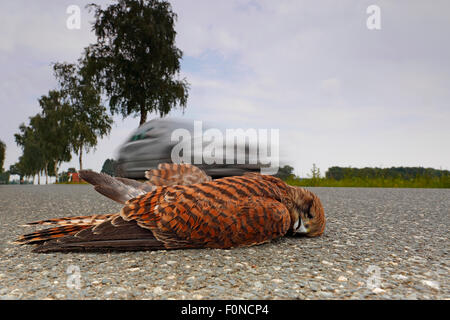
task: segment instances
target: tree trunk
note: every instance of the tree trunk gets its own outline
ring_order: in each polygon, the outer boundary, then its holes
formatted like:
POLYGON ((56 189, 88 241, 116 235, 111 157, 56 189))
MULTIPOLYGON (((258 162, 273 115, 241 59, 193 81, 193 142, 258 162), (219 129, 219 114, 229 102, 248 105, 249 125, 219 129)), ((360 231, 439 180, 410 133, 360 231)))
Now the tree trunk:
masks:
POLYGON ((82 158, 83 152, 82 154, 83 148, 82 144, 79 151, 79 165, 80 169, 78 170, 83 170, 82 163, 82 158))
POLYGON ((40 185, 40 178, 41 172, 39 172, 38 175, 38 185, 40 185))
POLYGON ((36 176, 34 173, 32 180, 32 184, 34 185, 35 181, 35 176, 36 176))
POLYGON ((48 173, 47 166, 48 168, 48 163, 45 163, 45 167, 44 169, 46 180, 45 184, 47 185, 48 183, 48 173))
POLYGON ((141 106, 141 110, 140 115, 141 113, 140 122, 139 126, 143 125, 147 120, 147 112, 144 107, 141 106))
POLYGON ((58 160, 55 160, 55 170, 54 168, 55 172, 55 183, 58 183, 58 160))

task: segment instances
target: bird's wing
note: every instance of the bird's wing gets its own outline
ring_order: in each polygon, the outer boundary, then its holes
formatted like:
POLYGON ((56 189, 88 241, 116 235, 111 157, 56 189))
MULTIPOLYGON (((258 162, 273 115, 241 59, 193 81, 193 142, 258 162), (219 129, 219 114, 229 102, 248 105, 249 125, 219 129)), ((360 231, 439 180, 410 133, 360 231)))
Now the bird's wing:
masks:
POLYGON ((179 186, 175 190, 170 187, 160 193, 151 194, 129 201, 121 212, 122 218, 128 221, 136 221, 139 226, 151 230, 157 239, 164 243, 165 247, 169 249, 210 247, 211 248, 227 248, 259 244, 284 235, 288 230, 291 224, 289 211, 283 204, 272 198, 259 196, 249 197, 239 197, 233 200, 225 201, 220 201, 223 195, 213 194, 214 188, 209 188, 211 194, 207 194, 208 184, 203 185, 179 186), (204 192, 192 192, 197 188, 202 188, 204 192))
POLYGON ((115 179, 123 183, 124 184, 134 188, 148 192, 154 191, 156 186, 157 185, 151 185, 147 183, 145 183, 132 179, 125 178, 119 177, 115 177, 115 179))
POLYGON ((67 251, 80 250, 146 250, 194 248, 227 248, 259 244, 284 235, 289 229, 291 222, 289 211, 278 199, 277 187, 261 180, 244 177, 231 177, 200 184, 158 187, 153 191, 127 201, 121 213, 95 219, 90 226, 84 218, 81 224, 64 225, 50 230, 46 230, 23 237, 23 243, 39 242, 49 240, 33 251, 38 252, 67 251))
POLYGON ((158 169, 148 170, 145 174, 149 184, 157 186, 185 185, 207 182, 213 180, 204 171, 193 165, 189 164, 175 164, 163 163, 158 166, 158 169))
POLYGON ((120 179, 109 176, 109 175, 88 170, 80 170, 79 174, 81 178, 94 186, 94 189, 103 195, 117 202, 124 204, 128 200, 147 193, 147 188, 152 187, 141 182, 138 186, 137 184, 140 182, 132 182, 128 179, 120 179))
POLYGON ((211 177, 207 176, 205 172, 195 166, 187 164, 160 164, 157 169, 150 170, 146 171, 147 182, 145 183, 130 179, 110 176, 109 175, 88 170, 80 170, 79 174, 81 178, 94 186, 94 189, 103 195, 124 205, 126 201, 155 190, 158 186, 181 185, 186 185, 204 182, 211 181, 211 177))

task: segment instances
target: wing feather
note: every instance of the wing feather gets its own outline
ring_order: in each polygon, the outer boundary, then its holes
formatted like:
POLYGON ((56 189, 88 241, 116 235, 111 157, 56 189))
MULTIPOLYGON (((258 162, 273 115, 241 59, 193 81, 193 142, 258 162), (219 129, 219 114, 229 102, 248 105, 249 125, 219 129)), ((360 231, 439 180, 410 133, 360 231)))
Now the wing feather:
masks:
POLYGON ((145 175, 151 185, 161 186, 184 185, 207 182, 213 180, 204 171, 193 165, 187 164, 175 164, 163 163, 158 166, 158 169, 155 169, 146 171, 145 175))
POLYGON ((97 173, 90 170, 80 170, 79 174, 82 179, 93 185, 95 190, 107 197, 122 204, 129 200, 153 191, 159 186, 186 185, 211 181, 211 178, 203 171, 195 166, 188 164, 169 164, 165 163, 159 165, 157 169, 146 171, 147 182, 141 182, 130 179, 118 177, 114 177, 101 173, 97 173))
POLYGON ((103 195, 113 200, 122 204, 131 199, 143 194, 148 192, 143 188, 136 187, 136 185, 127 180, 120 180, 105 174, 101 173, 97 173, 93 171, 87 170, 80 170, 79 174, 81 178, 94 186, 94 189, 103 195))
POLYGON ((289 229, 291 222, 290 214, 287 208, 279 200, 279 191, 274 185, 272 189, 266 189, 269 185, 262 185, 261 189, 253 188, 244 188, 239 184, 251 181, 255 184, 260 184, 260 181, 254 181, 250 178, 239 178, 225 178, 206 183, 187 186, 164 187, 150 194, 128 201, 120 214, 126 220, 136 220, 139 226, 150 229, 157 239, 165 243, 167 248, 177 248, 181 247, 190 248, 206 247, 217 248, 227 248, 259 244, 284 235, 289 229), (262 192, 262 190, 267 192, 261 196, 255 195, 254 192, 262 192))

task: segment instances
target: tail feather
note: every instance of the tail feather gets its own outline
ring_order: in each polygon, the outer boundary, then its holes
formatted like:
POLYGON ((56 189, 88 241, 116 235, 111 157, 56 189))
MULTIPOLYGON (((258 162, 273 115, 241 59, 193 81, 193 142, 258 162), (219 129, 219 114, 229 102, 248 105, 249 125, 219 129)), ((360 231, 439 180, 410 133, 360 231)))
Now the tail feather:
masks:
POLYGON ((64 237, 68 235, 72 235, 77 233, 83 230, 92 227, 89 225, 72 225, 68 226, 62 226, 51 228, 46 229, 31 233, 20 236, 15 242, 17 244, 28 244, 39 243, 58 238, 64 237))
POLYGON ((128 251, 145 250, 154 250, 167 249, 163 242, 156 239, 152 232, 148 229, 143 228, 137 225, 136 221, 126 221, 119 216, 117 216, 96 226, 91 227, 71 235, 48 241, 35 248, 33 252, 43 253, 50 252, 85 251, 119 251, 124 250, 128 251))
POLYGON ((65 252, 100 252, 123 251, 142 251, 163 250, 167 250, 163 243, 155 239, 132 239, 110 240, 84 241, 69 241, 75 238, 64 238, 65 241, 60 242, 54 241, 49 241, 39 246, 32 250, 33 252, 38 253, 65 252))
POLYGON ((63 226, 76 225, 90 225, 99 224, 105 221, 110 218, 117 214, 98 214, 100 215, 81 216, 67 217, 50 219, 46 220, 36 221, 25 224, 25 226, 40 225, 59 225, 63 226))
POLYGON ((27 224, 28 226, 37 225, 56 225, 55 227, 41 230, 21 236, 14 242, 18 244, 27 244, 38 243, 69 235, 73 235, 85 229, 97 226, 108 220, 112 219, 119 215, 116 213, 114 214, 103 214, 87 216, 66 217, 32 222, 27 224))

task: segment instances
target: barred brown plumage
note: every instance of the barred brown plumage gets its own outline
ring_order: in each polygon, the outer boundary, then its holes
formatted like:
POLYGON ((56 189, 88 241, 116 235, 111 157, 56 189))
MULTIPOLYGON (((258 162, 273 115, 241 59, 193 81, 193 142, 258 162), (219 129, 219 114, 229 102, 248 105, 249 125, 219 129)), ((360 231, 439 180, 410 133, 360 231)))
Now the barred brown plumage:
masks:
POLYGON ((149 170, 146 174, 149 181, 144 187, 137 182, 111 182, 114 178, 89 171, 80 172, 81 177, 94 185, 95 189, 114 200, 125 204, 121 212, 115 214, 53 219, 32 223, 36 224, 56 224, 62 226, 37 232, 20 237, 17 243, 43 243, 34 250, 40 252, 83 250, 145 250, 199 248, 229 248, 260 244, 285 235, 289 232, 317 236, 323 233, 325 226, 325 220, 323 208, 319 198, 308 190, 288 185, 280 179, 255 173, 213 180, 197 167, 191 165, 163 164, 156 170, 149 170), (151 188, 149 192, 142 191, 151 188))

